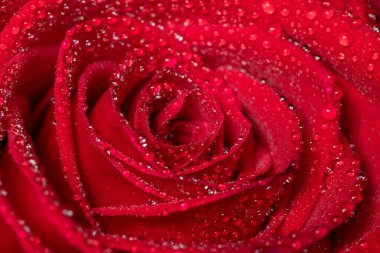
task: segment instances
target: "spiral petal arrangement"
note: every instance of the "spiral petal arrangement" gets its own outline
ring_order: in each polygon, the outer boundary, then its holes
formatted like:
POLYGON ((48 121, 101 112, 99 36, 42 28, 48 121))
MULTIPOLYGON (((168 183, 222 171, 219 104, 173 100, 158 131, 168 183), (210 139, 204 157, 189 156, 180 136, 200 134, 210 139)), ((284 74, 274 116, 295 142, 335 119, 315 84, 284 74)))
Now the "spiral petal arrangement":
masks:
POLYGON ((376 1, 352 0, 327 1, 311 0, 240 0, 207 1, 177 0, 166 1, 114 0, 69 1, 63 0, 0 1, 0 246, 4 252, 375 252, 380 251, 380 157, 377 151, 380 146, 380 66, 379 7, 376 1))

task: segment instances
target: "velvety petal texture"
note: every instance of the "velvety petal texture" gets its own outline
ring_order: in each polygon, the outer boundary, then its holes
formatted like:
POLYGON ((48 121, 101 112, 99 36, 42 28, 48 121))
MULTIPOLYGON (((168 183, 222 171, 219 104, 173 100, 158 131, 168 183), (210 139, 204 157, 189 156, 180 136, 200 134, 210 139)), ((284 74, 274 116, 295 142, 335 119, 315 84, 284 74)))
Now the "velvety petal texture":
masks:
POLYGON ((373 0, 215 0, 205 1, 183 0, 160 1, 130 0, 125 1, 103 0, 30 0, 0 1, 0 252, 328 252, 380 252, 380 246, 380 133, 380 4, 373 0))

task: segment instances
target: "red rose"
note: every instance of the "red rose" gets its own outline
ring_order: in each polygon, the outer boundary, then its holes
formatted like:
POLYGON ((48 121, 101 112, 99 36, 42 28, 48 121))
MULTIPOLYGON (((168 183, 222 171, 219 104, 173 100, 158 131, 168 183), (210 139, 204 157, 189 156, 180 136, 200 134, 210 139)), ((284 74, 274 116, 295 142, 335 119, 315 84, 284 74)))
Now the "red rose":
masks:
POLYGON ((169 1, 125 1, 103 0, 81 1, 50 0, 20 1, 0 2, 0 64, 0 252, 298 252, 378 252, 380 248, 380 157, 377 152, 380 145, 380 69, 379 8, 377 2, 367 3, 363 0, 309 1, 304 0, 212 1, 175 0, 169 1))

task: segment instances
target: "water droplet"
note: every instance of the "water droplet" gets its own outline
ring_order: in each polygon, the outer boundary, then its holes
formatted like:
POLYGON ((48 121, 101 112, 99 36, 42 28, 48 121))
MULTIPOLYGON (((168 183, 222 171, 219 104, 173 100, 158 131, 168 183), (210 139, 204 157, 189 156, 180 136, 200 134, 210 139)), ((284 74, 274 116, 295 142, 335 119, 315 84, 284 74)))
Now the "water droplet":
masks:
POLYGON ((274 25, 269 28, 269 33, 274 35, 277 39, 281 34, 282 30, 281 31, 281 27, 278 23, 277 25, 274 25))
POLYGON ((252 17, 254 19, 258 19, 260 16, 261 15, 257 12, 256 11, 252 12, 251 18, 252 17))
POLYGON ((130 18, 128 17, 123 17, 122 20, 123 25, 125 26, 129 26, 132 22, 130 18))
POLYGON ((325 107, 321 110, 321 114, 325 119, 330 120, 334 120, 336 118, 337 114, 336 110, 333 105, 329 105, 325 107))
POLYGON ((287 8, 283 8, 280 13, 281 13, 282 16, 286 17, 290 15, 290 10, 287 8))
POLYGON ((374 71, 375 67, 373 63, 369 63, 367 67, 367 70, 371 72, 374 71))
POLYGON ((353 28, 357 28, 361 26, 362 24, 362 20, 359 18, 354 18, 351 23, 351 27, 353 28))
POLYGON ((220 184, 219 183, 218 188, 220 191, 224 191, 227 187, 227 185, 225 184, 220 184))
POLYGON ((346 174, 347 176, 352 178, 355 177, 355 171, 354 170, 350 170, 346 172, 346 174))
POLYGON ((273 14, 275 12, 275 8, 274 4, 270 1, 265 1, 264 3, 263 1, 262 8, 264 12, 265 13, 269 15, 273 14))
POLYGON ((242 219, 238 219, 234 221, 233 224, 235 226, 240 226, 242 223, 242 219))
POLYGON ((377 23, 378 19, 379 19, 377 14, 372 12, 369 12, 367 16, 371 23, 375 23, 373 24, 377 23))
POLYGON ((301 250, 302 246, 302 244, 299 240, 297 240, 295 241, 291 244, 291 246, 295 251, 297 251, 301 250))
POLYGON ((257 34, 251 34, 249 38, 252 42, 253 41, 257 40, 258 37, 257 34))
POLYGON ((64 113, 65 111, 63 107, 62 106, 58 106, 57 109, 58 112, 60 113, 64 113))
POLYGON ((336 87, 333 93, 333 98, 334 100, 338 100, 342 98, 343 97, 343 93, 342 88, 341 90, 338 86, 337 89, 336 87))
POLYGON ((222 214, 223 216, 221 219, 221 221, 226 223, 227 222, 230 220, 230 217, 226 215, 222 214))
POLYGON ((334 15, 334 10, 325 10, 323 13, 323 17, 328 20, 332 19, 334 15))
POLYGON ((308 35, 310 35, 310 36, 314 34, 315 32, 313 28, 311 27, 310 26, 307 30, 308 35))
POLYGON ((345 58, 345 54, 342 52, 340 52, 337 58, 341 60, 344 60, 345 58))
POLYGON ((310 20, 312 20, 316 18, 317 12, 313 10, 311 11, 309 11, 306 15, 306 17, 310 20))
POLYGON ((291 136, 292 140, 297 141, 301 139, 301 135, 297 132, 294 133, 293 132, 291 136))
POLYGON ((364 251, 368 249, 369 245, 368 242, 364 242, 364 241, 359 244, 359 249, 360 251, 364 251))
POLYGON ((289 56, 290 54, 290 50, 288 49, 283 49, 283 56, 289 56))
POLYGON ((346 33, 344 33, 340 35, 339 38, 339 44, 345 47, 349 46, 350 45, 351 45, 353 39, 351 35, 346 33))
POLYGON ((84 29, 87 33, 88 32, 92 31, 92 26, 88 24, 86 24, 84 25, 84 29))
POLYGON ((265 49, 269 49, 271 46, 271 42, 269 41, 263 41, 263 43, 262 44, 265 49))
POLYGON ((95 26, 95 27, 100 25, 101 23, 101 19, 97 18, 94 18, 92 21, 93 26, 95 26))
POLYGON ((372 59, 374 60, 378 60, 379 58, 379 53, 375 52, 374 54, 373 52, 372 59))
POLYGON ((180 210, 184 211, 188 209, 189 208, 189 204, 185 202, 183 203, 181 203, 180 206, 180 210))
POLYGON ((17 27, 12 27, 12 33, 13 35, 17 35, 19 33, 20 29, 20 28, 16 26, 17 27))
POLYGON ((334 76, 329 74, 329 75, 326 76, 327 83, 330 85, 332 85, 335 81, 335 77, 334 76))
POLYGON ((177 59, 173 58, 165 58, 163 64, 164 67, 175 67, 177 64, 177 59))
POLYGON ((322 227, 318 228, 314 231, 315 236, 318 238, 323 238, 328 232, 328 230, 322 227))
POLYGON ((244 16, 245 12, 243 9, 239 8, 237 11, 237 15, 241 17, 244 16))
POLYGON ((141 30, 137 27, 133 26, 130 28, 130 34, 133 35, 137 35, 140 31, 141 30))
POLYGON ((43 9, 39 10, 38 10, 37 14, 37 18, 40 19, 42 19, 46 17, 46 11, 43 9))
POLYGON ((117 18, 113 17, 107 17, 107 22, 109 25, 113 25, 117 23, 117 18))

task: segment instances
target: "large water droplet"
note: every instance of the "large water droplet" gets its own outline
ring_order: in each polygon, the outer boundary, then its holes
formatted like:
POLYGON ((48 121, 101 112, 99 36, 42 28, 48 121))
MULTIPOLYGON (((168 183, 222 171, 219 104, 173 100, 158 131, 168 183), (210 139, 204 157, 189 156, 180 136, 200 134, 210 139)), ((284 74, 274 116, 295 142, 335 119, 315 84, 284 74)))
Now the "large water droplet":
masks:
POLYGON ((336 109, 331 105, 329 105, 325 107, 321 110, 321 114, 325 119, 330 120, 334 120, 336 118, 337 114, 336 109))
POLYGON ((317 12, 313 10, 311 11, 309 11, 306 15, 306 17, 310 20, 312 20, 316 18, 317 12))
POLYGON ((371 72, 374 71, 375 67, 373 63, 369 63, 367 67, 367 70, 371 72))
POLYGON ((334 15, 334 10, 325 10, 323 13, 323 17, 328 20, 332 19, 334 15))
POLYGON ((183 203, 181 203, 180 206, 180 210, 184 211, 188 209, 189 208, 189 204, 185 202, 183 203))
POLYGON ((269 15, 273 14, 275 12, 275 8, 274 4, 270 1, 265 1, 264 3, 263 1, 262 8, 264 12, 265 13, 269 15))
POLYGON ((19 33, 20 29, 20 28, 16 26, 17 27, 12 27, 12 33, 13 35, 17 35, 19 33))
POLYGON ((361 26, 363 22, 362 21, 360 18, 354 18, 351 23, 351 27, 353 28, 357 28, 361 26))
POLYGON ((345 47, 349 46, 350 45, 351 45, 353 39, 351 35, 346 33, 344 33, 340 35, 339 38, 339 44, 345 47))

